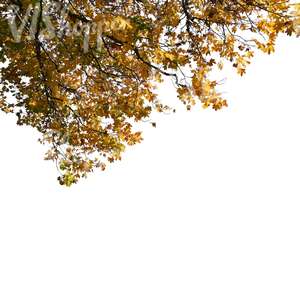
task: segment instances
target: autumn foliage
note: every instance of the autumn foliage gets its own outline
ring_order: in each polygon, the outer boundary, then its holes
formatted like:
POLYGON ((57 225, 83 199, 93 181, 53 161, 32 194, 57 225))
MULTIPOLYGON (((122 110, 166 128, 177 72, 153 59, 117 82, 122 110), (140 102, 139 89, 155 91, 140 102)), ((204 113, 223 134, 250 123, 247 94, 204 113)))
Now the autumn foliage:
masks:
POLYGON ((153 111, 163 112, 169 108, 160 102, 155 92, 156 86, 164 80, 172 80, 177 90, 178 97, 189 109, 198 102, 217 111, 228 104, 218 91, 218 83, 210 74, 215 70, 222 69, 224 62, 229 62, 241 76, 257 49, 269 54, 273 52, 277 36, 281 33, 290 35, 299 33, 299 5, 283 0, 104 0, 94 1, 88 0, 60 1, 38 0, 2 0, 0 6, 0 55, 1 63, 0 107, 4 112, 17 115, 17 125, 29 125, 41 132, 41 142, 50 145, 45 159, 56 161, 60 174, 58 178, 60 183, 69 186, 98 167, 104 170, 108 162, 119 160, 127 145, 133 145, 142 141, 142 133, 133 131, 133 124, 149 117, 153 111))

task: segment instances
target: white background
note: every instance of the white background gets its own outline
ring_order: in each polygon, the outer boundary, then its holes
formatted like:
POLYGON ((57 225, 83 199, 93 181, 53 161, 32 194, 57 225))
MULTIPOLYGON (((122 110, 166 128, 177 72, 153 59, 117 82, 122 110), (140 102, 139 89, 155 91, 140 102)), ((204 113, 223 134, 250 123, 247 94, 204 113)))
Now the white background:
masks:
MULTIPOLYGON (((122 299, 139 300, 208 300, 212 299, 251 300, 300 299, 300 134, 299 63, 300 40, 281 38, 275 56, 257 56, 244 77, 230 76, 222 88, 231 106, 220 112, 196 109, 191 112, 180 110, 176 114, 159 118, 156 129, 148 126, 143 143, 128 150, 122 162, 113 165, 104 173, 98 172, 69 189, 60 187, 56 181, 57 173, 54 164, 42 161, 44 150, 36 141, 38 137, 32 129, 17 127, 13 119, 1 114, 0 181, 0 300, 95 300, 118 300, 122 299)), ((159 95, 170 103, 177 101, 174 91, 165 86, 159 95)))

